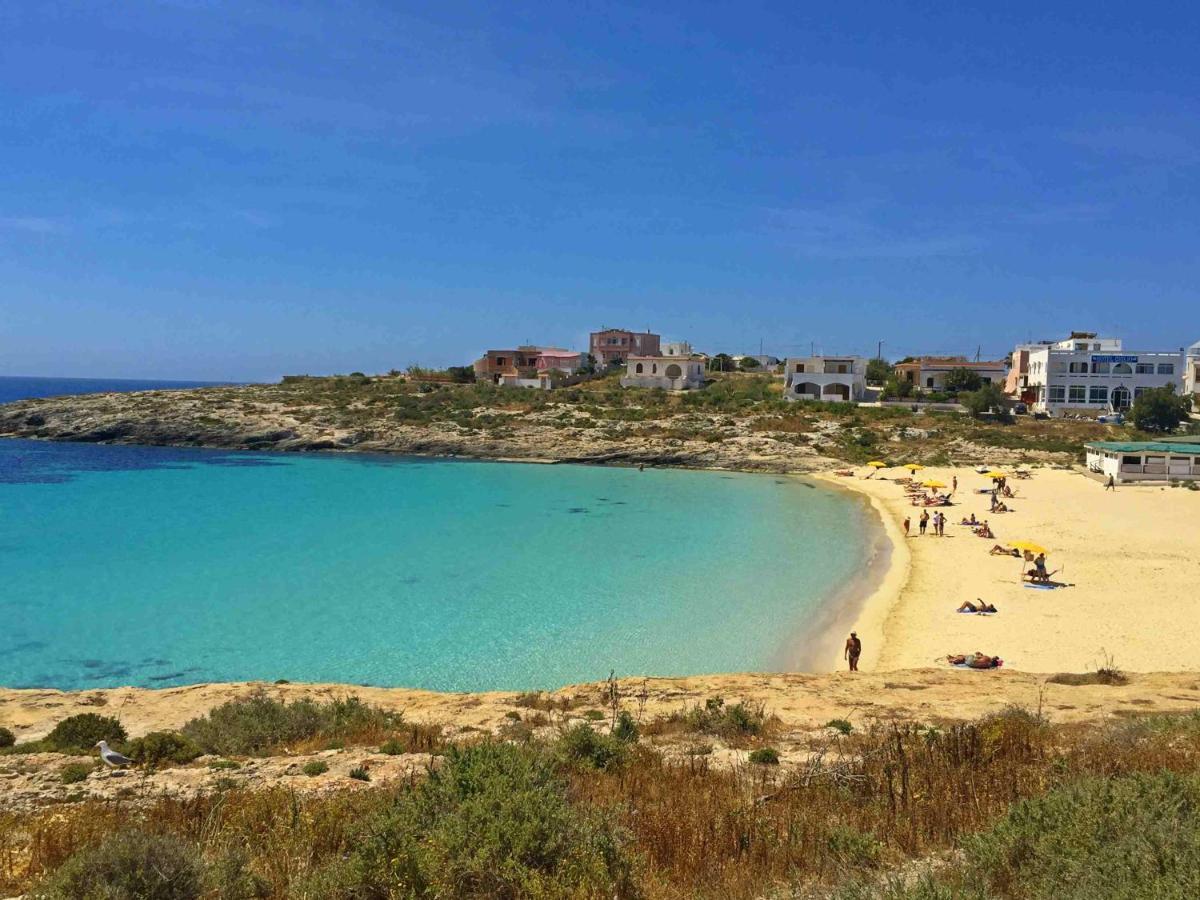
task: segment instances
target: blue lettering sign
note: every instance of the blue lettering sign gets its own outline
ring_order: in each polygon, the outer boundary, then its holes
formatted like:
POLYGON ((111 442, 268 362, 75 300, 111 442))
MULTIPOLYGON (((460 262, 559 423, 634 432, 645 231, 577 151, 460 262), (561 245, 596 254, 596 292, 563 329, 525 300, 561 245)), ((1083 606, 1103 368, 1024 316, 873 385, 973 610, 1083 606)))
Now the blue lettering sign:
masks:
POLYGON ((1138 356, 1134 355, 1093 355, 1091 359, 1093 363, 1138 363, 1138 356))

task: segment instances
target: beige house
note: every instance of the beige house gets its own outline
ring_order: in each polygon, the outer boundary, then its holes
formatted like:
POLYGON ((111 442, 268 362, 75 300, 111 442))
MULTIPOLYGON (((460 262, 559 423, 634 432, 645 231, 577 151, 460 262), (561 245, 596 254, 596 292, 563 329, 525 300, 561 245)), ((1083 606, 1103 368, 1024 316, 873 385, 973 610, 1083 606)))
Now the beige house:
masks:
POLYGON ((669 390, 701 389, 704 385, 704 370, 702 361, 669 356, 630 356, 626 363, 626 373, 620 380, 622 387, 662 388, 669 390))

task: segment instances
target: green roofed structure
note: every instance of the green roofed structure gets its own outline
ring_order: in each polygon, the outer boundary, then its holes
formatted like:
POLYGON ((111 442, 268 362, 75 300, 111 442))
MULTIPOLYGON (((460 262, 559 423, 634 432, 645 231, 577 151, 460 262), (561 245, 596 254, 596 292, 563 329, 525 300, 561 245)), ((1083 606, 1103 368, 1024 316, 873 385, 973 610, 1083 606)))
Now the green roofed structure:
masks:
POLYGON ((1184 441, 1112 442, 1090 442, 1085 444, 1088 469, 1107 478, 1110 474, 1117 482, 1127 482, 1200 480, 1200 442, 1184 441))

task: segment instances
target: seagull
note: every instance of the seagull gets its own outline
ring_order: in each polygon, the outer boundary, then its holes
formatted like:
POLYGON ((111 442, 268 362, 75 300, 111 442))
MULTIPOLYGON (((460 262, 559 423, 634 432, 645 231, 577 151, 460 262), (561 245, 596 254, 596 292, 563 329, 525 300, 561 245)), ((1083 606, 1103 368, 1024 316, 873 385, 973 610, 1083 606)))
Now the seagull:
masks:
POLYGON ((106 741, 102 740, 96 745, 100 751, 100 757, 105 764, 111 768, 117 768, 133 764, 134 760, 109 748, 106 741))

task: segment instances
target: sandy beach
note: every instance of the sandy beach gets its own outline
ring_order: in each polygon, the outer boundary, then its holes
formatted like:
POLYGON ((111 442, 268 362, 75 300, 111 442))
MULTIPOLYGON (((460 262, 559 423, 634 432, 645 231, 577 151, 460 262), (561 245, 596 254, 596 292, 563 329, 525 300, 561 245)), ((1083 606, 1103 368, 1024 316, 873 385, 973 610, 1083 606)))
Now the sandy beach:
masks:
POLYGON ((883 518, 885 530, 895 543, 891 571, 863 608, 856 627, 864 642, 863 670, 892 670, 944 665, 945 654, 978 651, 1004 658, 1006 668, 1032 672, 1081 672, 1097 668, 1108 656, 1122 671, 1196 671, 1199 667, 1200 619, 1196 617, 1200 567, 1200 542, 1195 527, 1200 518, 1200 492, 1166 486, 1119 486, 1114 493, 1081 471, 1038 467, 1029 479, 1008 479, 1017 496, 1007 502, 1012 512, 989 514, 990 496, 975 491, 991 487, 991 480, 969 468, 929 468, 918 472, 920 479, 959 485, 947 514, 945 537, 917 535, 921 508, 912 507, 901 486, 890 479, 908 473, 892 468, 868 480, 862 467, 852 477, 822 476, 825 480, 867 494, 883 518), (1031 540, 1048 548, 1048 567, 1065 586, 1050 590, 1031 589, 1021 582, 1021 562, 1009 556, 988 555, 993 545, 1031 540), (955 613, 961 602, 979 598, 998 607, 998 615, 984 616, 955 613), (972 514, 990 522, 996 540, 981 539, 959 521, 972 514), (912 517, 911 535, 905 539, 901 526, 906 515, 912 517))

